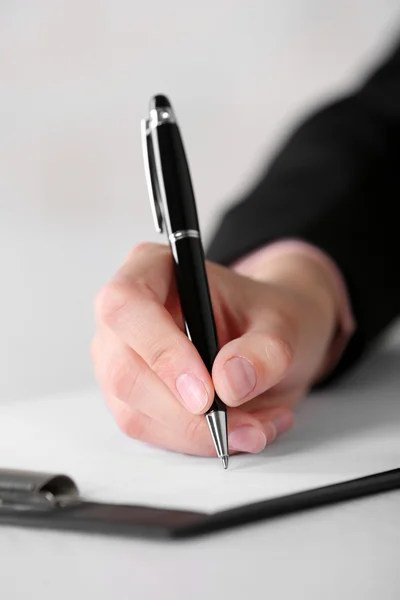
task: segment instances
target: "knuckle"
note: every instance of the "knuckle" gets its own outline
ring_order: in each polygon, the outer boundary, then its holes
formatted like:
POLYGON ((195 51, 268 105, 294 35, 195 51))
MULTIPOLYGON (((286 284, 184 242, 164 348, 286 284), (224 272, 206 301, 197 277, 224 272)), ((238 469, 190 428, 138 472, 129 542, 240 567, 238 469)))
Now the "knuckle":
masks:
POLYGON ((293 356, 293 349, 287 341, 280 336, 276 335, 269 335, 265 347, 267 356, 276 364, 279 371, 286 372, 284 371, 288 370, 292 362, 293 356))
POLYGON ((125 308, 129 299, 129 293, 128 286, 123 283, 110 282, 110 283, 103 287, 97 295, 95 301, 95 312, 99 321, 110 326, 114 325, 116 321, 120 318, 121 313, 125 308))
POLYGON ((191 451, 202 456, 215 457, 216 453, 214 445, 205 424, 204 417, 198 416, 193 416, 188 422, 183 432, 185 436, 185 438, 192 450, 191 451))
POLYGON ((161 255, 168 254, 169 250, 167 245, 145 241, 137 244, 132 247, 128 254, 127 258, 127 262, 134 262, 145 255, 161 255))
POLYGON ((125 406, 118 410, 115 415, 116 422, 120 430, 126 435, 131 438, 139 440, 143 440, 146 435, 146 418, 138 412, 133 411, 125 406))
POLYGON ((124 262, 130 265, 135 263, 140 260, 145 256, 153 252, 156 245, 151 242, 140 242, 139 244, 135 244, 129 251, 124 262))
POLYGON ((152 349, 148 360, 148 364, 152 371, 156 372, 164 380, 174 373, 176 361, 174 357, 176 353, 176 342, 168 340, 168 342, 158 343, 152 349))
POLYGON ((116 417, 116 421, 119 428, 122 432, 123 433, 129 437, 131 437, 130 432, 131 431, 130 424, 130 416, 125 414, 122 416, 116 417))
POLYGON ((124 434, 131 438, 139 440, 143 440, 145 437, 145 433, 146 429, 145 424, 145 418, 138 413, 132 413, 125 416, 120 427, 124 434))
POLYGON ((135 260, 137 256, 141 256, 145 253, 148 253, 152 251, 156 245, 150 242, 145 241, 137 244, 133 246, 129 252, 128 256, 128 260, 135 260))
POLYGON ((204 424, 200 416, 194 416, 190 419, 189 419, 185 429, 185 438, 188 442, 193 444, 198 443, 200 435, 200 431, 204 424))
POLYGON ((119 399, 128 402, 133 400, 134 392, 137 386, 140 376, 140 367, 135 367, 130 360, 129 362, 126 358, 121 358, 111 361, 109 369, 109 384, 112 394, 119 399))

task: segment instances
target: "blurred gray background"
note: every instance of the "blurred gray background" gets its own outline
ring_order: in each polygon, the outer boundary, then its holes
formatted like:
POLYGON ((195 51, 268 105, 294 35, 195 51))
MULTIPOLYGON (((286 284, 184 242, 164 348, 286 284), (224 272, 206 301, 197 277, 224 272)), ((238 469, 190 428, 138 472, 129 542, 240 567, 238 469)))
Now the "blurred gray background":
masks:
POLYGON ((89 346, 93 330, 92 301, 97 290, 110 277, 132 245, 144 240, 159 240, 154 231, 144 182, 138 121, 145 114, 149 95, 158 92, 170 94, 182 127, 189 156, 204 236, 207 240, 218 213, 243 190, 287 130, 310 107, 349 86, 390 47, 400 25, 400 8, 397 0, 350 0, 323 2, 319 0, 203 0, 199 3, 177 0, 144 2, 136 0, 0 0, 0 266, 1 280, 0 319, 0 401, 72 390, 93 385, 89 346))

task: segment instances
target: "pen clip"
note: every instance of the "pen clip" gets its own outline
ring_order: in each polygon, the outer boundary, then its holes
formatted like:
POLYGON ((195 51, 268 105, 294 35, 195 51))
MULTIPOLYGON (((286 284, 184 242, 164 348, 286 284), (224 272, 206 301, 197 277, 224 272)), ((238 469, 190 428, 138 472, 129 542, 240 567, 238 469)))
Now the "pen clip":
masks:
POLYGON ((159 186, 156 173, 156 169, 154 159, 154 153, 152 145, 151 133, 149 120, 143 119, 141 122, 141 129, 142 149, 143 155, 145 176, 152 213, 156 231, 159 233, 163 233, 163 217, 160 203, 159 186))

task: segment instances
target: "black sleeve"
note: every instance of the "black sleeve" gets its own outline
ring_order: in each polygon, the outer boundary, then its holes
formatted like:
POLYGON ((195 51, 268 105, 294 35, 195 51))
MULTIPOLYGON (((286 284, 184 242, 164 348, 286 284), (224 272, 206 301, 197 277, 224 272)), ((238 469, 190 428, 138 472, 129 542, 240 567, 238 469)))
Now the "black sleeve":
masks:
POLYGON ((209 259, 226 265, 261 246, 282 238, 296 238, 316 245, 330 255, 339 267, 346 281, 357 325, 357 329, 330 380, 345 371, 398 314, 400 309, 400 262, 398 212, 397 206, 400 201, 400 45, 385 62, 353 93, 326 106, 304 121, 291 135, 255 186, 223 216, 215 232, 207 254, 209 259))

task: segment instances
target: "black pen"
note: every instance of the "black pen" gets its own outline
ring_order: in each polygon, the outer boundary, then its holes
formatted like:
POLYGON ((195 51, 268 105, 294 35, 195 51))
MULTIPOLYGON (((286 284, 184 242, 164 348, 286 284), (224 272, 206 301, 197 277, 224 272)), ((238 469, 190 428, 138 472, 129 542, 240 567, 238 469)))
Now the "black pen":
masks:
MULTIPOLYGON (((149 118, 142 120, 142 140, 146 180, 156 229, 160 233, 166 231, 174 260, 176 281, 187 335, 196 348, 210 374, 214 360, 219 350, 218 341, 205 265, 205 261, 193 189, 187 160, 175 115, 169 100, 163 95, 157 95, 150 100, 149 118)), ((227 427, 227 413, 226 406, 216 394, 213 403, 207 412, 206 417, 218 456, 226 469, 229 461, 227 427)))

